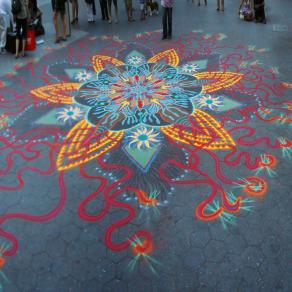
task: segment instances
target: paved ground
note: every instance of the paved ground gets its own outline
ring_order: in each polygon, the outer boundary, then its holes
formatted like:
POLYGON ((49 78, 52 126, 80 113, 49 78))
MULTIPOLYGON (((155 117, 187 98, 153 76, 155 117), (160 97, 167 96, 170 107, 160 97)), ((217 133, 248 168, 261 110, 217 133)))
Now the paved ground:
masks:
POLYGON ((238 19, 236 1, 227 1, 224 14, 215 10, 214 3, 200 7, 182 0, 174 9, 174 40, 161 42, 160 16, 154 16, 143 22, 127 23, 121 0, 119 24, 110 24, 97 20, 96 24, 87 24, 84 7, 81 2, 80 21, 66 44, 55 45, 49 0, 40 2, 47 31, 42 45, 28 58, 16 62, 11 55, 1 56, 0 119, 0 191, 0 291, 72 291, 291 291, 291 195, 292 186, 290 177, 292 152, 291 144, 292 30, 291 4, 289 0, 267 1, 267 24, 244 23, 238 19), (142 118, 121 110, 134 105, 120 102, 120 95, 134 101, 142 118), (139 63, 144 64, 147 60, 157 64, 136 69, 139 63), (108 106, 108 89, 116 102, 108 106), (141 101, 136 97, 146 92, 151 94, 141 101), (118 111, 129 117, 124 123, 118 111), (97 94, 103 103, 93 103, 97 94), (97 81, 95 72, 103 71, 97 81), (111 56, 105 59, 94 55, 111 56))

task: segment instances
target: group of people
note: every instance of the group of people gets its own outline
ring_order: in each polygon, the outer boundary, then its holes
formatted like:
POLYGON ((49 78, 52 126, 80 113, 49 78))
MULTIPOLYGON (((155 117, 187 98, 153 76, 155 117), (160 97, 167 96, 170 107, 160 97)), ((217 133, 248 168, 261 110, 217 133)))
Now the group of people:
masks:
MULTIPOLYGON (((56 37, 55 42, 58 43, 61 41, 66 41, 67 29, 67 25, 65 19, 65 4, 67 0, 52 0, 53 18, 54 25, 56 33, 56 37), (62 33, 60 33, 60 29, 57 20, 59 16, 61 17, 62 29, 62 33)), ((102 18, 105 21, 118 23, 118 0, 99 0, 100 7, 102 18)), ((159 3, 155 0, 135 0, 139 2, 140 20, 145 20, 147 15, 153 16, 151 15, 154 13, 158 14, 159 7, 159 3)), ((94 23, 96 16, 96 7, 95 0, 84 0, 86 5, 87 11, 87 17, 88 23, 94 23)), ((78 0, 70 0, 72 7, 72 19, 71 24, 73 25, 78 24, 78 19, 79 7, 78 0)), ((124 0, 125 7, 127 15, 128 22, 134 22, 135 20, 133 17, 133 0, 124 0)), ((161 0, 161 5, 171 9, 173 0, 161 0)), ((170 18, 169 9, 167 9, 168 18, 170 18)))
POLYGON ((20 56, 25 57, 25 53, 27 32, 28 24, 34 27, 36 35, 40 35, 44 33, 44 29, 42 25, 42 11, 38 8, 36 0, 16 0, 18 1, 10 0, 0 0, 0 50, 1 54, 4 54, 7 40, 7 33, 9 30, 16 31, 15 40, 15 58, 19 58, 20 56), (19 52, 21 46, 21 53, 19 52))
MULTIPOLYGON (((25 56, 25 50, 27 29, 28 23, 37 23, 40 30, 39 34, 44 33, 41 21, 41 17, 42 13, 38 7, 36 0, 0 0, 0 53, 4 53, 6 41, 6 34, 9 27, 16 31, 16 50, 15 57, 19 58, 20 39, 22 42, 22 49, 21 56, 25 56), (14 2, 21 4, 18 12, 12 14, 14 2)), ((257 22, 266 23, 265 10, 265 5, 264 0, 240 0, 239 14, 241 18, 247 21, 255 20, 257 22)), ((66 41, 67 31, 68 30, 65 15, 66 13, 65 4, 67 0, 52 0, 53 19, 56 35, 55 42, 66 41), (61 16, 62 33, 59 28, 58 17, 61 16)), ((162 39, 172 39, 172 11, 175 0, 160 0, 160 4, 162 8, 162 16, 163 30, 162 39)), ((113 20, 118 23, 118 0, 99 0, 102 19, 111 23, 113 20), (112 11, 114 11, 114 18, 112 11)), ((154 13, 158 14, 159 4, 156 0, 134 0, 139 1, 140 19, 145 20, 146 16, 154 13)), ((95 22, 96 9, 95 4, 95 0, 84 0, 87 6, 87 14, 89 23, 95 22)), ((78 0, 69 0, 72 5, 72 20, 71 24, 74 25, 78 23, 78 15, 79 9, 78 0)), ((132 0, 124 0, 128 21, 133 23, 133 5, 132 0)), ((224 0, 217 0, 217 11, 224 11, 224 0)), ((198 7, 201 5, 201 0, 197 0, 198 7)), ((207 0, 204 0, 204 4, 207 5, 207 0)))

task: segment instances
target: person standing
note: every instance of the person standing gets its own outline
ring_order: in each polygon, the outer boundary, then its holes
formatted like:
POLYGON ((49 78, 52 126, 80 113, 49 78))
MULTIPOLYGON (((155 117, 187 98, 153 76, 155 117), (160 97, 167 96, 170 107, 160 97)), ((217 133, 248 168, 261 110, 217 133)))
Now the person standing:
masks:
POLYGON ((224 11, 224 0, 217 0, 217 11, 222 10, 220 11, 224 11))
POLYGON ((73 20, 72 20, 71 24, 77 24, 78 22, 78 17, 79 9, 78 0, 70 0, 70 1, 72 5, 72 16, 73 20))
POLYGON ((0 6, 0 54, 4 54, 5 52, 6 41, 7 35, 7 31, 8 27, 7 22, 7 13, 3 10, 2 10, 0 6))
POLYGON ((129 22, 133 22, 134 21, 133 17, 133 13, 132 0, 124 0, 125 4, 125 6, 127 14, 128 20, 129 22))
POLYGON ((142 21, 146 19, 146 0, 140 0, 140 20, 142 21))
POLYGON ((163 26, 163 34, 162 39, 171 39, 172 37, 172 12, 174 1, 175 0, 161 0, 161 5, 163 9, 163 14, 162 18, 163 26))
POLYGON ((7 30, 11 23, 13 23, 13 16, 11 12, 11 1, 9 0, 0 0, 0 53, 3 54, 6 52, 5 49, 7 37, 7 30))
POLYGON ((108 10, 107 5, 107 0, 99 0, 100 4, 100 7, 102 15, 102 20, 109 20, 108 10))
POLYGON ((65 16, 65 11, 66 13, 65 6, 65 1, 67 0, 52 0, 53 16, 53 21, 55 29, 56 37, 55 39, 55 43, 59 43, 62 39, 62 41, 66 41, 67 33, 67 26, 65 16), (59 34, 58 17, 60 14, 63 28, 63 37, 60 37, 59 34))
POLYGON ((0 0, 0 54, 5 54, 6 51, 5 51, 7 36, 7 30, 9 27, 13 22, 13 16, 11 10, 11 0, 0 0))
POLYGON ((260 22, 266 24, 265 7, 265 1, 263 0, 254 0, 254 4, 255 20, 256 22, 260 22))
POLYGON ((94 23, 95 21, 94 17, 96 14, 95 0, 85 0, 87 7, 87 15, 88 23, 94 23))
MULTIPOLYGON (((200 0, 198 0, 198 6, 200 6, 201 5, 200 0)), ((205 6, 207 6, 207 0, 204 0, 205 6)))
POLYGON ((22 57, 26 56, 25 55, 25 50, 27 34, 27 27, 29 16, 28 0, 20 0, 20 6, 21 8, 19 12, 15 15, 13 15, 15 23, 16 23, 16 47, 15 58, 19 58, 19 50, 20 38, 22 41, 22 57))
POLYGON ((118 9, 117 0, 107 0, 108 13, 109 17, 109 23, 112 23, 112 1, 114 5, 115 15, 115 23, 119 22, 118 21, 118 9))

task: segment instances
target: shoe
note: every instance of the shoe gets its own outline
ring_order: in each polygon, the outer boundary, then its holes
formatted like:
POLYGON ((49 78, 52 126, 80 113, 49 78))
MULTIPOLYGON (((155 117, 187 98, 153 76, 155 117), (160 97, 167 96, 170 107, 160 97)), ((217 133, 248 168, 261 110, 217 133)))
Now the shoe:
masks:
POLYGON ((198 6, 200 6, 200 2, 199 1, 198 6))
POLYGON ((112 20, 107 21, 110 23, 108 24, 112 24, 112 20))
POLYGON ((218 6, 216 10, 219 11, 220 10, 218 6))
POLYGON ((56 38, 55 43, 56 44, 60 43, 60 38, 56 38))
POLYGON ((15 55, 15 59, 18 59, 19 57, 19 55, 15 55))
POLYGON ((61 40, 62 41, 66 42, 68 40, 64 37, 62 37, 61 40))
POLYGON ((169 35, 168 34, 167 39, 172 39, 172 37, 173 36, 169 35))
POLYGON ((262 22, 264 24, 266 24, 266 19, 263 19, 262 22))
POLYGON ((164 36, 163 35, 162 40, 166 40, 167 38, 168 37, 164 36))
POLYGON ((20 56, 24 58, 28 56, 26 55, 28 54, 24 53, 20 56))

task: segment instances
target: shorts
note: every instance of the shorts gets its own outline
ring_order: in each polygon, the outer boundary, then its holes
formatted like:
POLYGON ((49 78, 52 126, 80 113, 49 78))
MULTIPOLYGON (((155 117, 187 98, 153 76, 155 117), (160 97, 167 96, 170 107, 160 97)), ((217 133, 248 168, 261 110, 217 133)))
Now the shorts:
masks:
POLYGON ((63 0, 52 0, 52 5, 53 11, 62 14, 60 15, 65 15, 66 10, 65 7, 65 1, 63 0))
POLYGON ((27 19, 20 19, 16 18, 16 35, 17 39, 26 39, 27 35, 27 19))

